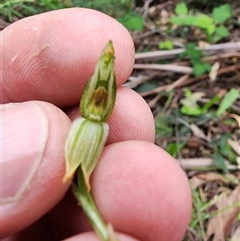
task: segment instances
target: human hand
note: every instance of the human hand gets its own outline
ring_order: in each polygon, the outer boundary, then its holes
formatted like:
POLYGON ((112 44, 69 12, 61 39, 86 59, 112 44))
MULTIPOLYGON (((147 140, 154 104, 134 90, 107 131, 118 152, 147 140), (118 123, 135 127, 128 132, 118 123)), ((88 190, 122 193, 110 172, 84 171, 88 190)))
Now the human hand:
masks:
MULTIPOLYGON (((70 119, 74 119, 78 114, 78 104, 83 87, 93 71, 101 50, 110 38, 113 42, 116 59, 115 69, 118 86, 122 84, 131 73, 134 61, 134 49, 130 35, 121 25, 111 18, 99 12, 87 9, 65 9, 38 15, 18 21, 1 32, 2 63, 0 67, 2 80, 0 84, 1 95, 2 131, 1 196, 1 237, 9 236, 3 241, 24 240, 60 240, 65 239, 69 241, 83 240, 93 241, 98 239, 92 231, 71 193, 65 194, 70 184, 62 184, 62 178, 65 172, 64 157, 64 143, 70 124, 70 119)), ((176 161, 160 148, 154 145, 154 124, 151 112, 143 99, 132 90, 118 87, 115 107, 108 121, 110 128, 108 143, 91 178, 92 194, 104 219, 112 224, 119 235, 121 241, 143 240, 148 241, 165 240, 180 241, 187 227, 191 210, 191 196, 187 179, 176 161)))

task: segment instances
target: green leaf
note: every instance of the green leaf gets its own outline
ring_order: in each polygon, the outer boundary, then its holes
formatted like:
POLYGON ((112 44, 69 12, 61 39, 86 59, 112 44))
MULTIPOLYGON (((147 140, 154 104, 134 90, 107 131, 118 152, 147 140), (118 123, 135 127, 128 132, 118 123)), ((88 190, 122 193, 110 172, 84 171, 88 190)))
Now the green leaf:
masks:
POLYGON ((150 82, 152 81, 148 81, 143 83, 142 84, 137 86, 135 89, 135 91, 139 93, 151 90, 158 87, 159 85, 155 82, 157 81, 154 81, 150 82))
POLYGON ((213 24, 209 25, 206 27, 206 29, 208 35, 212 35, 214 33, 216 26, 213 24))
POLYGON ((180 100, 182 106, 180 110, 182 114, 193 116, 198 116, 202 114, 202 110, 200 106, 197 103, 198 100, 204 96, 204 93, 200 92, 191 93, 188 89, 186 89, 184 90, 185 94, 185 98, 180 100))
POLYGON ((182 23, 183 25, 192 26, 194 21, 195 21, 196 17, 197 16, 190 15, 186 15, 188 16, 184 16, 182 19, 182 23))
POLYGON ((219 103, 220 100, 220 96, 218 95, 213 96, 205 105, 204 103, 204 105, 202 109, 202 110, 204 113, 208 111, 211 107, 212 106, 217 103, 219 103))
POLYGON ((215 32, 218 36, 219 37, 223 38, 229 36, 229 32, 228 32, 227 28, 226 28, 223 26, 218 26, 220 27, 216 27, 215 32))
POLYGON ((232 14, 231 9, 229 4, 225 4, 215 8, 213 10, 212 16, 215 23, 218 24, 223 23, 232 16, 232 14))
POLYGON ((194 64, 193 67, 193 72, 196 77, 200 76, 205 73, 205 68, 203 64, 199 62, 199 63, 194 64))
POLYGON ((221 155, 217 152, 216 151, 213 155, 213 159, 214 159, 213 165, 214 165, 218 168, 222 170, 223 172, 227 173, 228 171, 226 164, 222 155, 221 155))
POLYGON ((132 13, 127 14, 122 18, 117 18, 117 20, 129 30, 141 30, 139 31, 143 30, 144 24, 143 25, 143 20, 142 16, 141 16, 138 14, 134 12, 130 12, 132 13))
POLYGON ((206 26, 209 25, 213 23, 213 19, 208 16, 204 14, 199 14, 201 15, 196 16, 195 20, 193 24, 198 27, 204 28, 208 27, 206 26))
POLYGON ((182 25, 183 23, 183 19, 182 19, 177 16, 172 16, 169 20, 170 23, 178 25, 182 25))
POLYGON ((239 94, 240 94, 238 89, 234 88, 232 88, 224 97, 220 104, 218 109, 216 113, 217 116, 219 116, 224 113, 227 109, 231 107, 232 104, 236 101, 239 96, 239 94))
POLYGON ((218 140, 217 144, 219 148, 219 153, 228 160, 231 164, 235 164, 235 165, 237 164, 236 160, 237 156, 233 150, 228 143, 229 138, 231 138, 231 134, 223 134, 219 140, 218 140))
POLYGON ((200 59, 202 54, 201 51, 202 50, 196 49, 196 47, 195 43, 187 43, 185 47, 185 51, 182 53, 180 55, 181 58, 187 56, 189 56, 191 60, 197 60, 195 59, 199 60, 200 59))
POLYGON ((181 113, 186 115, 193 116, 198 116, 202 114, 202 111, 200 106, 199 105, 195 105, 194 108, 186 106, 182 106, 180 109, 181 113))
POLYGON ((201 28, 206 30, 208 34, 212 34, 214 31, 215 27, 213 23, 213 19, 208 16, 204 14, 201 14, 196 17, 194 22, 193 23, 194 26, 201 28))
POLYGON ((170 124, 171 120, 171 116, 162 114, 161 114, 157 116, 155 120, 155 125, 156 135, 160 135, 162 137, 168 137, 172 136, 173 132, 172 126, 170 124))
POLYGON ((173 42, 169 40, 165 40, 167 41, 159 42, 159 49, 167 49, 169 50, 173 49, 173 42))
POLYGON ((178 15, 186 15, 188 13, 188 9, 185 3, 182 2, 178 4, 177 5, 175 9, 175 13, 178 15))
POLYGON ((166 151, 175 158, 177 158, 178 154, 182 149, 185 145, 187 143, 183 141, 180 143, 172 142, 167 145, 166 147, 166 151))

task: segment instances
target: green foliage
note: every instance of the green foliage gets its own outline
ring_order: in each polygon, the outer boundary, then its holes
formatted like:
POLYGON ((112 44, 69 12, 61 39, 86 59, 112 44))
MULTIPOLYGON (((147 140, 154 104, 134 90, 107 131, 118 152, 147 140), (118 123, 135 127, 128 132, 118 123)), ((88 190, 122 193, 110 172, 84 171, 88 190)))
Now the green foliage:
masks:
POLYGON ((197 103, 197 102, 204 94, 200 92, 197 92, 193 93, 188 89, 184 89, 184 92, 185 98, 181 100, 182 107, 180 109, 181 113, 186 115, 193 116, 198 116, 202 114, 202 110, 200 106, 197 103))
POLYGON ((216 42, 228 36, 229 34, 227 29, 222 25, 226 23, 226 22, 232 15, 231 9, 229 5, 230 4, 225 4, 218 7, 215 7, 212 12, 211 16, 209 16, 205 14, 196 14, 190 13, 185 3, 182 2, 176 5, 175 11, 176 15, 171 17, 170 20, 171 23, 180 26, 196 27, 203 31, 206 35, 206 40, 213 42, 216 42))
POLYGON ((190 225, 191 229, 196 230, 197 230, 196 234, 199 239, 197 240, 203 240, 204 235, 205 237, 205 232, 202 224, 207 220, 209 219, 211 215, 210 215, 208 207, 212 205, 211 204, 209 201, 208 203, 205 201, 206 200, 201 198, 200 190, 194 188, 192 191, 193 207, 191 220, 190 225))
POLYGON ((24 12, 27 11, 31 12, 32 13, 35 11, 34 8, 29 7, 28 4, 34 2, 34 0, 7 0, 2 3, 0 3, 0 8, 2 16, 6 16, 11 23, 13 21, 13 17, 15 16, 19 18, 25 17, 24 16, 24 12))
POLYGON ((155 120, 155 125, 156 135, 159 135, 163 137, 168 137, 172 136, 173 132, 173 130, 170 126, 169 123, 171 118, 170 114, 169 116, 159 114, 155 120))
POLYGON ((142 83, 143 84, 137 86, 135 89, 136 92, 140 93, 151 90, 158 87, 158 83, 155 81, 149 81, 142 83))
POLYGON ((210 72, 211 68, 211 66, 209 63, 203 62, 201 60, 202 55, 202 51, 196 48, 196 45, 193 43, 187 43, 185 47, 185 51, 182 53, 180 55, 181 58, 186 57, 186 56, 190 58, 190 61, 193 68, 193 73, 197 78, 197 76, 201 76, 202 74, 210 72))
POLYGON ((214 159, 213 166, 216 168, 226 173, 228 172, 228 169, 226 165, 226 160, 232 164, 237 165, 236 159, 237 157, 236 153, 233 150, 228 143, 228 140, 231 136, 231 134, 225 134, 220 136, 222 137, 214 144, 215 148, 213 155, 213 161, 214 159))
MULTIPOLYGON (((199 116, 204 114, 208 112, 211 107, 216 104, 218 104, 221 98, 217 95, 213 96, 210 100, 201 107, 197 102, 198 102, 198 100, 204 96, 204 93, 200 92, 197 92, 193 93, 188 89, 184 89, 184 94, 185 98, 181 100, 181 102, 182 106, 180 110, 182 114, 190 116, 199 116)), ((229 101, 227 105, 224 103, 225 108, 229 108, 229 101)), ((234 96, 236 96, 236 93, 234 93, 234 96)), ((222 109, 222 107, 218 107, 221 109, 222 109)))
POLYGON ((213 156, 213 161, 214 159, 213 166, 214 166, 218 169, 222 170, 225 173, 229 172, 228 171, 225 161, 222 155, 217 152, 214 152, 212 156, 213 156))
POLYGON ((158 45, 159 49, 165 49, 169 50, 173 49, 173 42, 169 40, 164 40, 166 41, 159 42, 159 47, 158 45))
POLYGON ((182 2, 178 4, 175 9, 175 13, 180 16, 181 15, 186 15, 188 13, 188 9, 185 3, 182 2))
POLYGON ((190 57, 191 60, 196 61, 200 59, 202 55, 201 50, 197 49, 196 50, 196 46, 195 43, 188 43, 187 45, 186 43, 185 50, 184 52, 180 54, 181 59, 182 58, 186 56, 190 57))
POLYGON ((14 21, 13 20, 13 16, 17 16, 19 18, 53 10, 72 7, 78 7, 89 8, 97 10, 107 14, 117 19, 121 23, 129 30, 142 30, 144 26, 143 22, 143 18, 132 9, 133 0, 120 0, 122 1, 114 0, 94 0, 90 1, 78 0, 41 0, 37 1, 33 0, 5 0, 4 3, 0 4, 0 8, 2 11, 3 16, 7 17, 10 22, 14 21))
POLYGON ((169 154, 175 158, 177 158, 179 153, 184 147, 186 143, 187 142, 182 141, 179 143, 175 142, 171 142, 167 145, 165 149, 169 154))
POLYGON ((214 19, 215 24, 222 24, 229 19, 232 15, 231 9, 229 5, 230 4, 225 4, 223 5, 222 5, 213 9, 212 15, 213 21, 214 19))
POLYGON ((213 19, 210 17, 204 14, 201 14, 196 16, 193 23, 192 24, 197 27, 204 30, 207 34, 208 35, 209 35, 213 34, 215 30, 215 26, 213 22, 213 19))
POLYGON ((131 12, 127 12, 123 17, 120 17, 116 18, 119 22, 129 30, 139 30, 139 31, 143 30, 144 24, 143 25, 143 20, 142 16, 137 13, 133 11, 129 11, 131 12))
POLYGON ((122 17, 129 12, 133 12, 132 8, 133 4, 133 0, 119 0, 121 1, 115 0, 93 0, 89 1, 79 0, 37 0, 39 1, 33 0, 5 0, 0 3, 1 14, 5 17, 12 23, 14 16, 21 18, 48 11, 65 8, 74 7, 78 7, 89 8, 97 10, 116 18, 118 17, 122 17))
POLYGON ((229 34, 228 29, 223 26, 218 26, 220 27, 216 27, 215 30, 216 35, 220 38, 224 38, 228 36, 229 34))
MULTIPOLYGON (((221 98, 217 95, 213 96, 208 102, 201 107, 201 106, 197 104, 198 100, 204 96, 204 93, 200 92, 197 92, 193 93, 188 89, 184 89, 184 97, 181 101, 182 106, 180 110, 181 110, 181 113, 186 115, 193 116, 199 116, 207 112, 214 104, 218 104, 221 98)), ((221 116, 226 110, 230 108, 240 95, 239 90, 232 88, 224 97, 220 103, 218 108, 216 111, 216 116, 221 116)))
POLYGON ((67 7, 67 5, 66 3, 65 5, 63 1, 51 0, 39 0, 39 6, 40 6, 47 9, 48 10, 54 10, 62 8, 67 7))
POLYGON ((237 99, 240 95, 239 90, 235 89, 237 88, 232 88, 224 97, 220 104, 218 109, 216 113, 217 115, 218 116, 219 116, 224 113, 227 109, 231 107, 232 105, 237 99))

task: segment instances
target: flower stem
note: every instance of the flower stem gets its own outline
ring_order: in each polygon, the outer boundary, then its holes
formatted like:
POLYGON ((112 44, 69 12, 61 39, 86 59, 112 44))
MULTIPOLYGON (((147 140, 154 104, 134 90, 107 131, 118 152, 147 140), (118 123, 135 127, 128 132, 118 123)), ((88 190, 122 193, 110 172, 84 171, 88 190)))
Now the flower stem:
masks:
POLYGON ((81 167, 79 167, 77 171, 77 183, 73 183, 72 185, 72 189, 76 199, 82 207, 91 225, 100 239, 102 241, 116 241, 118 240, 115 235, 111 227, 111 226, 105 224, 94 202, 90 192, 88 191, 86 186, 85 184, 83 172, 81 167))

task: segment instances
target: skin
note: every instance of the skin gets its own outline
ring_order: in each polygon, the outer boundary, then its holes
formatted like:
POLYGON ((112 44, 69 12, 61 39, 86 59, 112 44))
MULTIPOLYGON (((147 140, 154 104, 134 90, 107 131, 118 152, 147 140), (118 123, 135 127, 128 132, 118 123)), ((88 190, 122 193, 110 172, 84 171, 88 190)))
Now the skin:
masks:
MULTIPOLYGON (((132 40, 126 29, 113 19, 99 12, 87 9, 66 9, 46 13, 23 19, 9 26, 1 32, 2 61, 0 65, 1 76, 0 89, 3 143, 1 164, 2 170, 1 185, 4 189, 1 193, 1 237, 5 240, 58 240, 79 241, 84 240, 93 241, 98 240, 69 190, 70 182, 63 184, 61 180, 65 172, 64 157, 64 143, 72 119, 79 115, 78 102, 84 85, 92 73, 96 61, 103 47, 110 38, 114 43, 116 61, 115 69, 118 87, 125 82, 132 70, 134 59, 134 49, 132 40)), ((187 178, 177 162, 163 150, 154 144, 154 122, 151 112, 146 103, 138 94, 131 90, 119 87, 115 108, 108 122, 110 126, 109 139, 91 179, 92 193, 98 207, 104 219, 112 224, 119 235, 121 241, 143 240, 148 241, 162 240, 181 241, 188 224, 191 211, 191 194, 187 178)))

